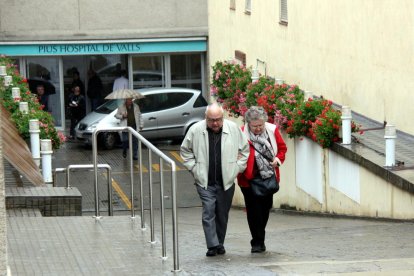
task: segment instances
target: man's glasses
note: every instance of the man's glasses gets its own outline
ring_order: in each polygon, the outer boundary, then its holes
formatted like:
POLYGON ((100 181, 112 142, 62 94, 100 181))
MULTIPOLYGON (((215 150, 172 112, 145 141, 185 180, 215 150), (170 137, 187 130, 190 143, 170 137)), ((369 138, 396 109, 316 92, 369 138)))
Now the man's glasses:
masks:
POLYGON ((223 117, 219 117, 221 118, 207 118, 206 120, 210 123, 218 122, 222 122, 223 121, 223 117))

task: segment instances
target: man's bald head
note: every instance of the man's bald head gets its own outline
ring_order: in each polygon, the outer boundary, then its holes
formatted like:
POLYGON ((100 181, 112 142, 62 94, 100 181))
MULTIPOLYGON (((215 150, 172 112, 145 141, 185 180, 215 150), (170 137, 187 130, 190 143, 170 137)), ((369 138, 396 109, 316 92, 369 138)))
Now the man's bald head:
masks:
POLYGON ((221 105, 217 104, 218 103, 213 103, 208 106, 206 110, 206 114, 205 116, 208 128, 212 130, 212 131, 216 133, 220 132, 223 125, 223 119, 224 111, 221 105))

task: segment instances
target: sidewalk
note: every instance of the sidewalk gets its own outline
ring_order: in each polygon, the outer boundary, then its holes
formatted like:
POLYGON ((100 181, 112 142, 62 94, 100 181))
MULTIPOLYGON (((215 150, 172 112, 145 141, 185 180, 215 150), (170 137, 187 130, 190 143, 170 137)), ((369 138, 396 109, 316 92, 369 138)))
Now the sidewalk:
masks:
MULTIPOLYGON (((263 254, 250 254, 250 236, 244 211, 239 209, 231 209, 227 238, 225 244, 227 252, 224 256, 205 257, 206 248, 201 225, 201 208, 182 208, 178 210, 179 224, 179 267, 181 271, 175 275, 292 275, 344 273, 348 275, 414 275, 414 227, 414 223, 402 223, 287 215, 276 212, 271 214, 267 230, 266 246, 268 251, 263 254)), ((159 217, 156 218, 155 235, 158 241, 154 244, 149 243, 150 231, 140 229, 140 218, 131 219, 128 214, 96 220, 91 216, 73 217, 8 217, 8 258, 12 275, 173 275, 172 236, 170 226, 171 214, 167 211, 167 260, 163 261, 161 255, 159 217)))
MULTIPOLYGON (((12 275, 220 275, 301 275, 332 274, 359 275, 414 275, 414 223, 410 222, 403 223, 379 221, 292 215, 277 211, 271 213, 267 231, 266 245, 268 251, 264 254, 250 254, 250 236, 244 211, 239 209, 231 209, 227 239, 225 244, 227 252, 224 256, 209 258, 205 256, 206 249, 201 223, 201 209, 197 207, 178 209, 179 244, 179 264, 180 272, 173 273, 172 232, 170 210, 166 212, 167 259, 162 261, 162 256, 159 211, 156 211, 155 229, 156 243, 150 244, 150 229, 141 230, 140 218, 130 219, 130 212, 116 212, 116 216, 95 220, 91 212, 80 217, 43 217, 35 210, 8 211, 7 226, 8 250, 8 261, 12 275)), ((373 157, 371 162, 383 171, 385 143, 383 129, 353 135, 358 142, 342 148, 367 158, 373 157)), ((411 184, 408 189, 414 187, 414 170, 409 167, 414 165, 414 137, 398 132, 396 155, 397 160, 404 163, 400 171, 390 171, 411 184)), ((90 152, 72 152, 69 143, 63 158, 54 159, 55 166, 59 167, 68 162, 72 164, 91 163, 90 152)), ((377 127, 382 125, 357 115, 353 115, 354 120, 362 124, 364 128, 377 127)), ((121 165, 115 152, 106 156, 115 166, 121 165)), ((86 189, 81 194, 92 203, 93 192, 86 189)), ((82 183, 89 180, 81 174, 73 179, 82 183)), ((6 179, 16 179, 12 172, 6 171, 6 179)), ((146 224, 150 218, 146 213, 146 224)), ((27 182, 19 184, 26 187, 27 182)))

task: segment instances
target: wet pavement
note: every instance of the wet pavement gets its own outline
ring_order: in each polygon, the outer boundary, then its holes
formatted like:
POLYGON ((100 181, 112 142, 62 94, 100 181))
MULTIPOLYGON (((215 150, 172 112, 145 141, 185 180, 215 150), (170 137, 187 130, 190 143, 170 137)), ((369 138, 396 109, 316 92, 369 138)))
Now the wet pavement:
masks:
MULTIPOLYGON (((244 209, 231 209, 227 238, 225 244, 227 254, 209 258, 205 256, 206 249, 201 223, 201 212, 199 199, 191 182, 191 177, 184 169, 179 172, 178 209, 178 271, 173 272, 174 268, 171 221, 171 209, 166 210, 166 259, 162 259, 160 212, 158 208, 159 196, 155 196, 155 243, 150 243, 149 212, 145 211, 145 230, 141 229, 141 219, 138 214, 133 220, 128 210, 129 187, 125 161, 121 156, 121 149, 100 152, 99 163, 109 163, 113 169, 113 178, 125 195, 114 191, 115 216, 107 217, 105 211, 108 206, 105 194, 107 190, 105 174, 99 173, 102 219, 97 220, 93 217, 94 205, 93 180, 90 172, 78 171, 73 174, 71 185, 76 187, 83 193, 83 217, 43 217, 35 210, 8 211, 7 231, 8 247, 8 261, 12 275, 322 275, 414 275, 414 223, 313 216, 277 210, 271 213, 267 230, 266 240, 267 252, 260 254, 250 254, 250 237, 244 209)), ((91 149, 85 149, 78 142, 68 142, 63 148, 54 154, 54 167, 65 167, 69 164, 91 164, 91 149)), ((364 135, 354 135, 359 147, 383 157, 384 130, 367 131, 364 135)), ((408 165, 414 164, 414 147, 408 147, 414 141, 412 137, 399 133, 397 140, 397 159, 408 165)), ((176 159, 178 146, 165 144, 160 147, 170 156, 176 159)), ((412 170, 405 170, 400 173, 409 180, 414 175, 412 170)), ((367 120, 363 127, 377 127, 378 123, 367 120)), ((65 178, 61 175, 57 182, 58 186, 65 186, 65 178)), ((159 179, 155 178, 154 190, 159 192, 159 179)), ((136 197, 135 207, 140 205, 136 197)), ((167 208, 170 199, 166 197, 167 208)), ((378 164, 384 160, 379 157, 378 164)), ((166 195, 170 189, 166 187, 166 195)))
POLYGON ((272 211, 267 229, 266 240, 267 252, 258 254, 250 254, 250 238, 245 212, 241 209, 231 209, 228 232, 225 244, 227 254, 215 257, 205 257, 205 243, 201 225, 201 209, 197 207, 178 209, 179 236, 179 272, 171 272, 174 268, 172 246, 171 215, 169 210, 166 215, 166 249, 167 259, 163 261, 160 239, 160 226, 158 213, 155 219, 155 228, 156 243, 150 243, 150 229, 141 230, 141 218, 130 219, 129 214, 121 214, 96 220, 90 214, 79 217, 8 217, 8 258, 12 275, 253 275, 310 275, 314 274, 377 275, 414 275, 414 223, 385 222, 350 219, 291 215, 272 211))

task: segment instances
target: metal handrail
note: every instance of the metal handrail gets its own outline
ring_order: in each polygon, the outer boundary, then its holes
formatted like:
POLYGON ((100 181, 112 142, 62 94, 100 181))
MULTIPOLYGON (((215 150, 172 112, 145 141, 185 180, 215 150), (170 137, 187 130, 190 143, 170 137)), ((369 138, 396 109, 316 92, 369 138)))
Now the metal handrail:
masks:
MULTIPOLYGON (((54 175, 53 179, 56 180, 56 177, 57 173, 66 173, 66 189, 67 189, 71 188, 70 183, 70 171, 74 169, 93 169, 95 165, 91 164, 72 164, 65 168, 56 168, 54 171, 54 175)), ((98 168, 103 168, 107 170, 107 178, 108 182, 107 186, 108 192, 108 214, 109 216, 113 216, 113 212, 112 191, 112 177, 111 172, 112 170, 110 165, 108 164, 98 164, 98 168)), ((57 182, 53 181, 53 187, 55 187, 57 182)))
MULTIPOLYGON (((95 218, 100 219, 99 209, 98 182, 97 146, 97 137, 100 132, 113 132, 128 131, 129 143, 130 184, 131 186, 131 217, 134 218, 135 216, 134 198, 133 157, 132 140, 132 135, 138 139, 139 153, 139 166, 140 179, 139 183, 140 187, 141 215, 141 224, 144 229, 144 218, 142 174, 142 143, 149 149, 149 163, 152 159, 151 156, 151 152, 155 153, 160 159, 160 186, 161 214, 162 253, 162 259, 166 258, 165 226, 164 205, 163 185, 164 180, 162 174, 163 160, 171 165, 171 169, 172 219, 173 237, 173 255, 174 271, 179 271, 178 242, 178 234, 176 191, 176 165, 174 161, 157 148, 131 127, 120 127, 102 128, 98 127, 92 134, 92 154, 94 169, 95 211, 95 218)), ((151 242, 155 241, 153 233, 154 229, 152 198, 152 174, 151 163, 150 164, 150 177, 149 181, 150 197, 151 242)))

